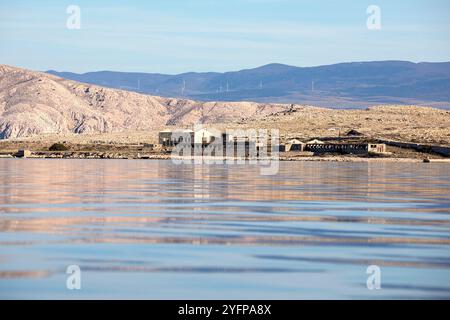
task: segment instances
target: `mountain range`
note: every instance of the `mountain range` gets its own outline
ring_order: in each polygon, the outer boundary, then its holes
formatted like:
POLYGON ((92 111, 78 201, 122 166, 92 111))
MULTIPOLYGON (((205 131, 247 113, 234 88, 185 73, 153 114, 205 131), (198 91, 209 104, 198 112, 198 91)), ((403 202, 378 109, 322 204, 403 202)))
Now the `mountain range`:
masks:
POLYGON ((450 62, 430 63, 415 63, 403 61, 381 61, 377 62, 355 62, 313 67, 298 67, 281 64, 270 64, 256 68, 224 73, 210 72, 203 73, 191 72, 176 75, 105 71, 91 72, 80 74, 68 72, 46 71, 49 73, 63 78, 96 85, 154 95, 206 101, 252 101, 268 103, 297 103, 331 107, 355 108, 383 104, 411 104, 450 108, 450 62))

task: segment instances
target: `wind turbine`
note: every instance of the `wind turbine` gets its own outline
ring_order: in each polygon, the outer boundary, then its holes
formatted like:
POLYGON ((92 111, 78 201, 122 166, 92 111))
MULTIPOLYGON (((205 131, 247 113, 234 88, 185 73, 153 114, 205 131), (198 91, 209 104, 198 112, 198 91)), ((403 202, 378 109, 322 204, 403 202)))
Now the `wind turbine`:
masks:
POLYGON ((183 80, 183 85, 181 89, 181 95, 184 95, 184 93, 186 86, 185 80, 183 80))

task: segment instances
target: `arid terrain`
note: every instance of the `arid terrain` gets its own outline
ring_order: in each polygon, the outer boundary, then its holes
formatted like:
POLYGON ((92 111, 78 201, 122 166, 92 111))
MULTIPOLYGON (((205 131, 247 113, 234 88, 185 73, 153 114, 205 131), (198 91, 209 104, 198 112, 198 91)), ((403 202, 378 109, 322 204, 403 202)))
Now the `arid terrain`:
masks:
POLYGON ((160 129, 166 125, 187 125, 200 122, 208 123, 225 122, 256 116, 262 116, 286 109, 286 105, 259 104, 250 102, 224 103, 220 102, 209 102, 203 103, 185 99, 175 99, 144 95, 122 90, 111 89, 70 81, 47 74, 3 65, 0 69, 0 138, 13 138, 33 136, 49 133, 59 134, 78 133, 110 133, 126 131, 147 131, 160 129))
POLYGON ((53 143, 60 142, 68 145, 70 150, 105 151, 111 150, 118 151, 125 149, 144 152, 141 145, 157 143, 158 131, 164 129, 188 128, 195 124, 222 129, 280 129, 281 140, 295 137, 302 140, 314 138, 337 137, 344 135, 350 130, 355 130, 369 140, 381 139, 446 146, 450 146, 450 111, 428 107, 390 105, 371 107, 364 110, 345 109, 341 110, 291 104, 267 104, 248 102, 197 102, 192 100, 166 98, 95 86, 62 79, 52 75, 1 65, 0 70, 0 141, 0 152, 5 153, 18 149, 45 150, 53 143))

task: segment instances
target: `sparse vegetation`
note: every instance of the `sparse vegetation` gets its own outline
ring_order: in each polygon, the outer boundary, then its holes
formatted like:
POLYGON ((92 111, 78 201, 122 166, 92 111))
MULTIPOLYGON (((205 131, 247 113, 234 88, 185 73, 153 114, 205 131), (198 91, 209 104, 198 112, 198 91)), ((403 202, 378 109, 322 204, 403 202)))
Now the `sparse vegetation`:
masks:
POLYGON ((67 151, 68 149, 69 148, 64 145, 65 144, 59 143, 55 143, 53 144, 49 147, 49 151, 67 151))

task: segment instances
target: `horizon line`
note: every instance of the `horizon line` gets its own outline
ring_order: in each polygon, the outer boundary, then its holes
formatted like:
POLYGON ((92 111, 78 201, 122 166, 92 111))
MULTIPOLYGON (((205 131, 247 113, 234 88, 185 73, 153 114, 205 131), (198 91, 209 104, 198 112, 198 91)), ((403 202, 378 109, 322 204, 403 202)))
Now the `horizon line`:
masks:
MULTIPOLYGON (((110 72, 121 73, 130 73, 149 74, 160 75, 177 76, 192 73, 200 74, 209 73, 223 74, 257 69, 273 65, 278 65, 287 67, 298 68, 314 68, 330 66, 345 64, 353 64, 362 63, 399 62, 415 64, 439 64, 450 63, 450 60, 446 61, 418 61, 418 62, 407 60, 378 60, 356 61, 347 61, 335 63, 318 65, 304 66, 299 66, 287 64, 279 62, 273 62, 257 66, 220 72, 218 71, 187 71, 179 73, 168 73, 154 72, 132 71, 122 71, 110 69, 108 70, 97 70, 82 72, 75 72, 66 70, 60 71, 55 69, 39 70, 32 70, 34 71, 48 73, 48 72, 67 73, 82 75, 90 73, 110 72)), ((27 69, 29 68, 22 67, 21 68, 27 69)))

